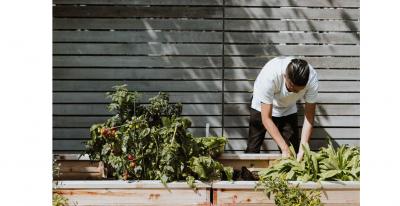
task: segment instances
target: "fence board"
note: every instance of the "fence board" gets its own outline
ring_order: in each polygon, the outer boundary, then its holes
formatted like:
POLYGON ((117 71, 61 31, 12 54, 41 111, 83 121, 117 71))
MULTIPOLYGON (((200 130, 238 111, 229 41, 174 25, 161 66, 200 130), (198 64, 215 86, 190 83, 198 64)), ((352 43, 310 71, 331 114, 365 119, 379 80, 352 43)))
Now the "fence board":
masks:
MULTIPOLYGON (((83 140, 53 140, 53 150, 57 151, 61 150, 76 151, 80 151, 84 149, 83 140)), ((247 140, 239 139, 231 139, 225 148, 227 152, 232 151, 242 151, 246 149, 247 144, 247 140)), ((266 139, 263 144, 261 148, 262 151, 277 151, 278 147, 275 142, 271 139, 266 139)), ((321 147, 327 145, 326 140, 312 139, 310 141, 310 146, 312 150, 316 150, 321 147)), ((341 145, 345 144, 358 146, 360 141, 358 140, 350 140, 342 139, 340 140, 334 140, 333 143, 341 145)))
MULTIPOLYGON (((247 140, 235 139, 229 141, 225 148, 227 150, 231 150, 238 151, 238 150, 242 151, 246 149, 247 145, 247 140)), ((277 144, 271 139, 266 139, 268 140, 264 140, 262 147, 261 145, 261 150, 269 150, 267 151, 276 150, 274 151, 279 150, 277 144)), ((314 150, 318 150, 320 147, 327 146, 327 141, 325 140, 311 139, 309 143, 311 149, 314 150)), ((359 146, 360 142, 359 140, 350 140, 344 139, 346 140, 334 140, 333 143, 335 145, 342 145, 346 144, 355 146, 359 146)))
POLYGON ((191 5, 207 5, 205 6, 214 5, 222 5, 222 0, 53 0, 54 5, 55 4, 84 4, 89 5, 93 4, 98 5, 184 5, 182 6, 191 5))
POLYGON ((224 27, 225 31, 328 31, 332 32, 347 31, 355 31, 355 32, 360 30, 360 26, 358 21, 343 20, 339 21, 328 21, 306 20, 301 21, 299 20, 244 20, 225 20, 224 27))
MULTIPOLYGON (((131 43, 138 42, 157 42, 161 43, 170 42, 191 42, 195 43, 204 42, 211 42, 218 43, 222 42, 222 32, 213 32, 191 31, 158 31, 149 30, 145 31, 53 31, 53 41, 56 42, 127 42, 131 43)), ((320 39, 321 38, 326 39, 331 39, 335 41, 342 42, 346 42, 352 40, 353 35, 343 35, 342 41, 340 37, 341 35, 321 35, 320 39)), ((310 37, 310 40, 315 39, 310 37)))
MULTIPOLYGON (((330 137, 334 139, 359 139, 360 137, 360 129, 358 128, 315 128, 314 127, 313 132, 311 139, 325 139, 328 137, 330 137)), ((224 131, 224 136, 225 136, 230 139, 244 139, 248 138, 249 130, 248 128, 225 128, 224 131)), ((265 138, 266 137, 267 138, 273 139, 272 138, 267 131, 265 138)), ((299 127, 299 132, 301 132, 301 127, 299 127)))
MULTIPOLYGON (((359 92, 360 90, 360 82, 358 81, 319 81, 319 92, 359 92)), ((246 92, 251 92, 253 89, 254 81, 247 81, 243 80, 239 81, 225 81, 224 85, 225 89, 225 91, 246 92)))
POLYGON ((214 7, 161 7, 155 6, 150 7, 130 6, 87 6, 62 6, 58 5, 58 6, 53 7, 53 17, 79 17, 83 18, 110 17, 116 17, 120 18, 127 17, 149 17, 154 18, 154 17, 177 18, 222 18, 222 8, 214 7))
MULTIPOLYGON (((53 104, 53 114, 56 115, 108 115, 112 113, 107 110, 107 104, 53 104)), ((316 115, 360 115, 360 105, 349 105, 321 104, 317 104, 316 115)), ((182 114, 185 115, 218 115, 222 114, 221 104, 184 104, 182 114)), ((250 115, 250 109, 249 104, 225 104, 224 109, 224 115, 250 115)), ((298 113, 304 113, 303 105, 299 103, 298 108, 298 113)))
MULTIPOLYGON (((106 115, 115 114, 107 111, 107 104, 53 104, 53 114, 56 115, 106 115)), ((221 104, 183 104, 182 115, 222 115, 222 108, 221 104)))
MULTIPOLYGON (((295 57, 304 59, 310 63, 314 68, 360 68, 360 61, 359 57, 304 57, 296 55, 295 57)), ((262 68, 268 61, 272 59, 277 56, 259 57, 236 57, 230 56, 224 58, 225 63, 225 67, 234 67, 232 68, 243 67, 262 68)))
POLYGON ((359 46, 353 45, 335 45, 331 46, 323 45, 226 45, 224 49, 225 49, 225 55, 264 55, 268 56, 275 55, 311 55, 326 56, 324 55, 331 56, 359 56, 360 51, 359 50, 359 46))
POLYGON ((204 55, 219 55, 223 45, 213 44, 136 44, 124 43, 120 44, 116 43, 103 43, 99 44, 93 43, 53 43, 53 54, 88 55, 204 55))
MULTIPOLYGON (((360 103, 360 94, 358 93, 319 93, 318 96, 318 103, 329 103, 333 104, 338 103, 360 103)), ((225 92, 224 95, 224 99, 225 103, 248 103, 251 101, 252 93, 244 92, 239 93, 235 92, 225 92)), ((304 102, 301 98, 300 102, 304 104, 304 102)))
POLYGON ((249 0, 225 0, 225 5, 230 6, 267 6, 276 7, 280 6, 301 7, 347 7, 358 8, 360 5, 359 0, 334 0, 336 1, 328 0, 295 0, 297 1, 289 0, 267 0, 263 1, 257 0, 259 1, 249 0))
POLYGON ((234 43, 315 43, 322 44, 320 43, 339 44, 359 44, 360 38, 359 33, 315 33, 317 32, 309 33, 288 32, 286 33, 271 33, 239 32, 225 32, 225 42, 234 43))
MULTIPOLYGON (((53 127, 89 127, 94 124, 101 123, 105 122, 110 116, 53 116, 53 127)), ((359 116, 316 116, 314 126, 319 127, 359 127, 359 116)), ((185 116, 192 121, 192 127, 204 127, 208 122, 210 125, 210 127, 221 127, 221 116, 185 116)), ((225 127, 248 127, 248 116, 225 116, 224 119, 225 123, 225 127)), ((303 116, 299 116, 299 126, 302 126, 303 122, 303 116)))
MULTIPOLYGON (((111 117, 112 116, 53 116, 53 127, 61 127, 65 128, 70 127, 89 127, 93 125, 93 124, 104 123, 107 119, 111 117)), ((192 121, 192 127, 205 127, 206 123, 210 123, 210 127, 221 127, 221 116, 185 116, 192 121)))
POLYGON ((225 10, 225 18, 241 18, 258 19, 262 18, 271 19, 275 19, 279 18, 286 19, 335 19, 352 20, 356 20, 360 17, 359 13, 359 9, 346 9, 308 8, 287 8, 283 7, 279 8, 263 8, 241 7, 237 7, 231 8, 227 7, 225 10))
MULTIPOLYGON (((109 103, 110 101, 108 98, 107 100, 104 92, 53 92, 53 103, 109 103)), ((167 94, 169 94, 170 102, 193 103, 221 103, 222 99, 221 93, 201 92, 171 92, 167 94)), ((142 96, 139 101, 139 102, 143 103, 147 103, 149 98, 154 97, 158 92, 147 92, 142 94, 141 92, 142 96)))
MULTIPOLYGON (((333 104, 317 104, 316 111, 315 115, 324 115, 322 116, 329 115, 360 115, 360 107, 359 105, 339 104, 341 105, 333 104)), ((225 104, 224 107, 224 114, 227 115, 250 115, 250 104, 225 104)), ((304 106, 303 104, 299 104, 297 105, 298 109, 298 113, 300 114, 304 114, 304 106)))
MULTIPOLYGON (((360 117, 358 116, 315 116, 315 120, 314 125, 316 127, 359 127, 360 125, 360 117)), ((247 116, 226 116, 225 115, 224 120, 225 127, 248 127, 249 125, 249 117, 247 116)), ((304 116, 299 115, 298 118, 298 126, 302 126, 303 124, 304 116)))
MULTIPOLYGON (((360 80, 360 70, 356 70, 352 69, 351 70, 343 69, 316 69, 318 77, 318 80, 360 80)), ((225 69, 224 74, 224 78, 228 80, 255 80, 261 70, 262 69, 225 69)))
POLYGON ((127 84, 129 90, 140 91, 163 91, 167 92, 172 91, 208 91, 206 92, 215 91, 221 91, 222 87, 222 81, 163 81, 159 80, 155 81, 96 81, 57 80, 53 80, 53 91, 57 92, 58 91, 109 91, 114 85, 118 85, 127 84))
POLYGON ((185 20, 175 19, 127 19, 101 18, 89 18, 91 19, 83 18, 53 18, 53 29, 119 29, 150 30, 197 30, 222 30, 222 20, 195 19, 189 19, 185 20))
MULTIPOLYGON (((72 139, 89 139, 90 135, 90 131, 89 128, 54 128, 53 131, 53 139, 67 139, 65 140, 72 139)), ((202 137, 206 135, 206 133, 205 128, 189 128, 188 131, 192 133, 194 136, 198 137, 202 137)), ((209 135, 214 136, 221 136, 222 134, 222 129, 220 128, 209 128, 209 135)))
POLYGON ((58 67, 194 67, 198 68, 211 67, 222 67, 221 57, 171 57, 163 56, 159 57, 153 56, 53 56, 53 66, 58 67))
POLYGON ((183 69, 179 68, 171 69, 159 69, 137 68, 133 69, 129 68, 58 68, 53 70, 53 79, 57 80, 68 79, 83 79, 99 79, 122 80, 135 80, 156 79, 163 80, 161 79, 176 80, 189 80, 206 79, 210 80, 222 78, 222 69, 183 69))

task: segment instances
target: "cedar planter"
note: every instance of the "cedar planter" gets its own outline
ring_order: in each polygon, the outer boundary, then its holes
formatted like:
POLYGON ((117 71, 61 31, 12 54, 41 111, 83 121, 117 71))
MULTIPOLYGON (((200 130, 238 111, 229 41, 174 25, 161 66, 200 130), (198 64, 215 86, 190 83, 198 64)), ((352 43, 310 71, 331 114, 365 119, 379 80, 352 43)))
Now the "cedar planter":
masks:
MULTIPOLYGON (((60 168, 61 175, 57 180, 98 180, 105 179, 107 175, 104 166, 102 162, 96 161, 91 161, 87 155, 80 157, 76 154, 56 154, 57 163, 61 163, 60 168)), ((225 166, 229 166, 239 170, 244 166, 251 171, 259 171, 263 169, 267 168, 272 165, 275 160, 280 158, 282 156, 279 154, 223 154, 216 159, 220 162, 225 166)))
POLYGON ((54 186, 53 192, 60 194, 67 198, 70 205, 88 206, 103 205, 101 206, 114 205, 152 205, 156 206, 167 205, 174 205, 178 206, 195 205, 207 206, 210 205, 210 194, 211 186, 200 182, 196 182, 197 189, 193 189, 188 186, 186 182, 173 182, 167 184, 167 188, 159 181, 133 181, 111 180, 106 180, 100 181, 92 180, 90 181, 59 181, 57 185, 54 186))
MULTIPOLYGON (((256 181, 237 181, 233 182, 223 181, 213 183, 212 187, 213 189, 213 206, 229 206, 233 205, 237 206, 264 205, 275 205, 272 196, 269 200, 261 188, 256 191, 255 190, 256 181)), ((321 199, 325 206, 353 206, 360 205, 360 186, 358 181, 332 182, 328 182, 322 181, 322 190, 321 199)), ((300 184, 300 188, 311 189, 321 188, 320 184, 312 182, 303 183, 301 182, 291 181, 290 184, 300 184)))

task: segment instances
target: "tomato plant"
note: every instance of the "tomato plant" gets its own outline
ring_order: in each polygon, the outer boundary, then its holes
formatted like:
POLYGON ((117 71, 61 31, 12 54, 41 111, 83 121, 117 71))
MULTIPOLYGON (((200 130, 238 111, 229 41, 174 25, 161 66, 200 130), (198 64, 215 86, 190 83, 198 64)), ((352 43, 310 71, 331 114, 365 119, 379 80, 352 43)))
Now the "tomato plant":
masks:
POLYGON ((194 180, 199 179, 207 181, 224 178, 232 179, 233 168, 225 167, 220 163, 213 159, 223 152, 227 140, 223 137, 194 137, 187 129, 192 125, 190 120, 181 116, 182 104, 171 104, 167 93, 160 93, 156 96, 149 99, 149 104, 139 104, 140 93, 131 92, 124 86, 115 86, 115 92, 106 93, 111 100, 108 109, 116 114, 104 123, 92 125, 90 132, 90 139, 86 143, 86 152, 92 160, 103 161, 109 170, 110 176, 120 179, 155 180, 160 180, 164 183, 179 180, 185 180, 194 187, 194 180))

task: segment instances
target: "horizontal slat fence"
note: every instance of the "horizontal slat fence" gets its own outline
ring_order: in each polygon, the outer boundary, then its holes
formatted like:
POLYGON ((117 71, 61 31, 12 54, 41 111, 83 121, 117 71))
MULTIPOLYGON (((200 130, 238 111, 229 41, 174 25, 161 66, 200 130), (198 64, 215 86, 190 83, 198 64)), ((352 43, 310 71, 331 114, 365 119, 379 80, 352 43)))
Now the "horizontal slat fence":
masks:
MULTIPOLYGON (((112 86, 119 84, 128 84, 129 89, 142 92, 142 103, 160 91, 169 92, 171 102, 183 102, 183 115, 193 121, 191 132, 198 136, 205 136, 205 123, 210 123, 210 135, 224 135, 230 139, 226 148, 227 152, 242 153, 245 148, 248 131, 249 107, 254 81, 264 64, 276 56, 294 56, 305 59, 316 68, 320 84, 319 104, 317 108, 315 128, 311 142, 312 149, 316 149, 325 144, 328 136, 333 138, 334 144, 359 145, 360 109, 360 75, 359 52, 360 45, 359 0, 156 0, 53 0, 53 151, 74 153, 83 151, 82 142, 88 139, 90 125, 102 122, 111 116, 106 107, 110 100, 105 98, 105 92, 112 90, 112 86)), ((261 152, 278 152, 277 146, 267 133, 261 152)), ((304 100, 298 102, 299 114, 299 129, 301 129, 304 116, 304 100)))

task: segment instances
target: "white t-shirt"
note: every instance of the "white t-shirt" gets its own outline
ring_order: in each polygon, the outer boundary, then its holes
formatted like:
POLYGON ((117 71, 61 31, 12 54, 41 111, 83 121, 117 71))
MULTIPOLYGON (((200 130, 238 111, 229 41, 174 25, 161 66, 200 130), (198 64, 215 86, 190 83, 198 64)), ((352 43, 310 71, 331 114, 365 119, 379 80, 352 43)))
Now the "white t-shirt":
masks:
POLYGON ((285 85, 285 80, 284 76, 287 66, 294 57, 276 57, 265 64, 256 79, 254 84, 253 97, 251 105, 251 108, 261 112, 261 103, 271 104, 273 105, 272 116, 277 117, 286 116, 297 112, 296 101, 303 97, 306 103, 316 103, 318 94, 318 81, 317 74, 314 68, 309 64, 310 73, 308 81, 305 88, 296 93, 288 91, 285 85))

